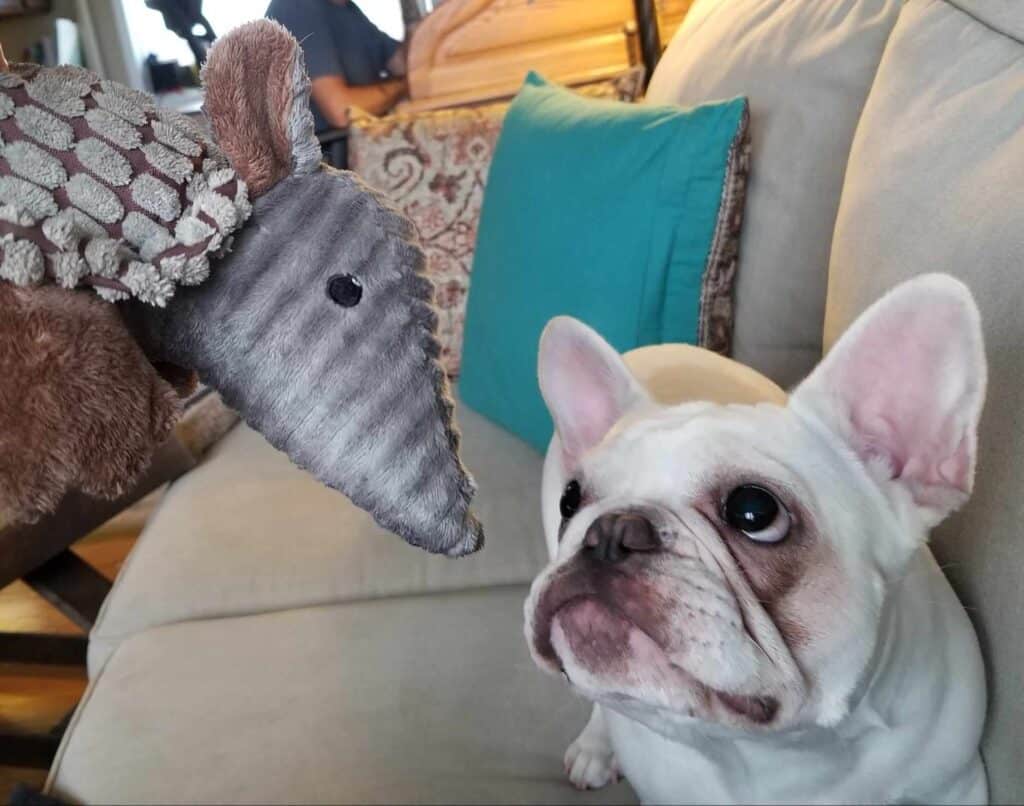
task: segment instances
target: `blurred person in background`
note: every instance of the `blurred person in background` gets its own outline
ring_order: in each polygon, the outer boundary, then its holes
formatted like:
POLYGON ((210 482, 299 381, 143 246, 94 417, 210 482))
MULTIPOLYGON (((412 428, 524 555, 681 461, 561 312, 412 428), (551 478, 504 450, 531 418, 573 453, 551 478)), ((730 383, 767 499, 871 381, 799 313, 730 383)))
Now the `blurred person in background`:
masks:
POLYGON ((379 30, 352 0, 272 0, 265 15, 279 22, 293 34, 302 46, 307 71, 311 79, 311 104, 317 132, 349 126, 349 108, 357 107, 375 115, 386 114, 406 93, 406 46, 379 30))

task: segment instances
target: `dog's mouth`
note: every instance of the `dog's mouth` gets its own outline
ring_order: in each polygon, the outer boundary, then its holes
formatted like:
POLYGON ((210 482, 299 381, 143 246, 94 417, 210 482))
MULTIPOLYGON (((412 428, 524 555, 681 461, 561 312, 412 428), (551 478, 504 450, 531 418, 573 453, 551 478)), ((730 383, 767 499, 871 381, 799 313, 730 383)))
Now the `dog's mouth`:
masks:
POLYGON ((725 691, 699 678, 672 660, 667 633, 657 614, 659 595, 653 587, 622 576, 615 599, 608 597, 601 582, 586 574, 569 574, 549 585, 540 597, 533 615, 531 640, 537 660, 550 670, 563 673, 569 683, 589 693, 627 699, 639 699, 637 692, 644 691, 642 699, 655 698, 651 704, 690 716, 765 727, 770 726, 780 710, 779 699, 768 694, 752 695, 725 691), (628 588, 630 596, 622 596, 622 587, 628 588))

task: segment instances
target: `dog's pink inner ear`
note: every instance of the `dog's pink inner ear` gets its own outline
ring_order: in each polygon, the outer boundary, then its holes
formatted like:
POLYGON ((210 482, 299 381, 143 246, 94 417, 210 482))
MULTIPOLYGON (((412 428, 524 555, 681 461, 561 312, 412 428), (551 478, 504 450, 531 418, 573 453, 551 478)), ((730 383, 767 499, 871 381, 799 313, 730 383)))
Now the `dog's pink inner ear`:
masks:
POLYGON ((928 275, 899 287, 868 310, 839 341, 820 366, 794 394, 795 399, 808 403, 843 435, 865 462, 885 468, 890 478, 906 486, 919 506, 929 508, 943 516, 964 501, 972 488, 976 449, 976 429, 984 396, 985 364, 978 312, 966 288, 949 278, 928 275))
POLYGON ((642 391, 617 352, 595 332, 576 320, 560 316, 550 323, 542 336, 538 370, 541 389, 559 436, 566 468, 576 465, 582 455, 600 441, 631 405, 643 397, 642 391))
POLYGON ((889 463, 893 477, 914 480, 925 485, 950 486, 967 493, 970 485, 970 458, 967 450, 964 418, 961 414, 967 389, 963 381, 964 369, 956 366, 955 344, 935 337, 957 327, 954 315, 947 311, 911 312, 901 322, 882 322, 864 337, 837 375, 836 382, 842 399, 848 402, 853 433, 858 437, 862 451, 870 455, 879 455, 889 463))

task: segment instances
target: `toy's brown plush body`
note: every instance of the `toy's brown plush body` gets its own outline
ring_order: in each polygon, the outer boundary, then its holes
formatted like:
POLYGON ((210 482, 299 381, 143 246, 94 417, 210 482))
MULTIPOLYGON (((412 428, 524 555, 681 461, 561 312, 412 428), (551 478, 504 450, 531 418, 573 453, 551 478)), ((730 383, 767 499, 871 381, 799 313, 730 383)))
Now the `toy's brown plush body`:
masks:
POLYGON ((410 224, 355 178, 323 168, 308 106, 309 83, 295 39, 277 24, 262 19, 236 30, 216 43, 203 70, 212 139, 192 121, 156 110, 150 98, 77 69, 0 64, 0 523, 31 519, 52 510, 64 492, 73 489, 113 498, 136 480, 180 413, 174 382, 186 381, 192 368, 277 447, 415 546, 455 556, 479 549, 483 532, 468 508, 475 488, 460 462, 448 388, 439 366, 429 283, 421 276, 423 260, 410 224))
POLYGON ((167 437, 181 410, 178 392, 159 375, 125 327, 115 307, 88 293, 70 293, 52 285, 29 290, 0 282, 0 524, 27 521, 54 508, 68 489, 77 489, 94 496, 112 498, 124 492, 148 465, 154 447, 167 437))

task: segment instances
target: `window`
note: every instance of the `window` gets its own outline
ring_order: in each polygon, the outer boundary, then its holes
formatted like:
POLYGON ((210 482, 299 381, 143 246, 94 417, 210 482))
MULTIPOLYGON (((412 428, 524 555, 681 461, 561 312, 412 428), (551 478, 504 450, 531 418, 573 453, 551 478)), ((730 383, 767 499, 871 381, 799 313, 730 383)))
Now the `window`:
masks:
MULTIPOLYGON (((186 42, 165 28, 161 14, 145 5, 144 0, 122 0, 133 53, 137 64, 141 65, 149 54, 155 54, 159 61, 177 61, 184 65, 194 64, 194 58, 186 42)), ((269 0, 204 0, 202 7, 203 13, 218 36, 243 23, 263 16, 269 0)), ((397 39, 402 39, 404 32, 400 0, 356 0, 359 7, 382 30, 397 39)))

